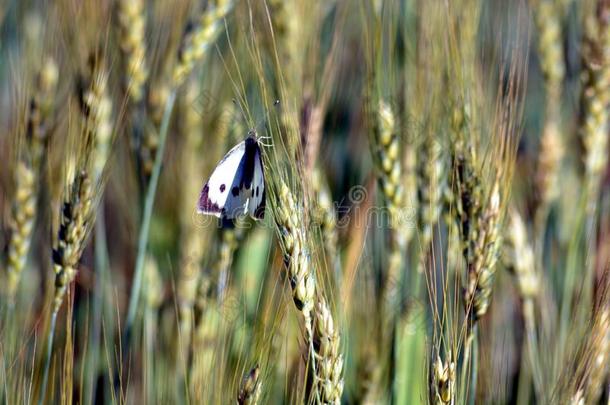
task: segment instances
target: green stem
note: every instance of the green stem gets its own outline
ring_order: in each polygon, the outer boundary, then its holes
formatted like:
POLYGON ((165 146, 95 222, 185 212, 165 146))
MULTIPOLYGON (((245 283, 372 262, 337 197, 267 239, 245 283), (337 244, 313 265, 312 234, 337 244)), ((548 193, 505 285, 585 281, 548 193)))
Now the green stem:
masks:
POLYGON ((42 384, 38 403, 39 405, 43 404, 48 382, 48 377, 51 359, 52 353, 53 343, 57 317, 57 311, 53 311, 51 316, 50 327, 47 339, 47 349, 44 368, 42 384))
POLYGON ((145 255, 148 241, 150 224, 154 203, 157 187, 160 175, 167 135, 172 112, 176 97, 176 90, 174 89, 170 94, 167 100, 160 129, 159 138, 159 144, 155 159, 152 174, 146 192, 138 243, 138 248, 133 280, 123 338, 124 343, 123 350, 128 351, 130 337, 139 301, 142 280, 145 255))
MULTIPOLYGON (((562 291, 559 315, 559 342, 557 356, 559 362, 554 364, 558 367, 561 363, 562 355, 565 351, 567 335, 570 328, 570 315, 572 311, 572 299, 576 277, 581 269, 578 265, 578 262, 581 257, 581 250, 579 247, 582 242, 582 234, 586 219, 585 206, 586 208, 586 202, 582 196, 580 203, 580 207, 571 238, 567 250, 565 273, 563 280, 562 291)), ((560 368, 555 367, 556 371, 560 368)))
POLYGON ((476 401, 476 388, 477 384, 478 364, 478 347, 476 335, 476 328, 473 332, 473 339, 471 343, 472 344, 471 359, 471 365, 472 363, 471 372, 471 379, 470 384, 471 382, 469 395, 469 404, 474 405, 476 401))
POLYGON ((95 228, 95 240, 94 251, 95 259, 96 287, 93 292, 93 300, 90 341, 89 345, 90 349, 88 353, 87 372, 87 386, 88 391, 85 397, 88 401, 87 403, 93 403, 93 396, 96 390, 96 384, 97 380, 96 376, 98 365, 99 352, 103 307, 102 303, 106 284, 106 275, 108 267, 108 253, 106 241, 105 216, 103 205, 100 205, 98 209, 97 220, 95 228))
POLYGON ((470 373, 471 379, 473 374, 470 368, 472 364, 471 361, 473 357, 473 342, 476 337, 476 325, 472 325, 474 326, 469 326, 470 330, 465 342, 464 355, 463 355, 461 371, 460 376, 460 399, 459 403, 466 404, 464 403, 469 403, 469 395, 471 394, 470 390, 472 389, 472 381, 471 384, 470 389, 466 389, 469 381, 468 375, 470 369, 470 373))

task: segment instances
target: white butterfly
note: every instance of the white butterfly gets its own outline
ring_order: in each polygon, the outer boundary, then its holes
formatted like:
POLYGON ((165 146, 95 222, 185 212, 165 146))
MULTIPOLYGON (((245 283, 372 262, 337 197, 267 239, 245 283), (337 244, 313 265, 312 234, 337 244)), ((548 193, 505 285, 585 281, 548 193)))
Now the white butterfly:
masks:
POLYGON ((248 214, 256 219, 263 219, 265 209, 265 189, 264 174, 260 147, 254 132, 250 132, 249 137, 231 149, 217 165, 209 179, 205 184, 200 194, 198 205, 198 213, 212 215, 225 219, 233 219, 248 214))

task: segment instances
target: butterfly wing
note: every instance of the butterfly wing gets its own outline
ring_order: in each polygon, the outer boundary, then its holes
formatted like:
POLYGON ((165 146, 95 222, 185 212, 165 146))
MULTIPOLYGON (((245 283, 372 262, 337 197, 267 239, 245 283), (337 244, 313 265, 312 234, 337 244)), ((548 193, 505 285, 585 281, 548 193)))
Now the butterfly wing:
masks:
POLYGON ((264 173, 260 148, 257 143, 254 154, 254 159, 252 183, 252 194, 248 203, 248 211, 251 216, 256 219, 260 219, 264 218, 265 204, 266 199, 265 192, 265 188, 264 173))
POLYGON ((239 193, 239 184, 243 178, 244 166, 244 158, 246 150, 245 142, 241 142, 230 150, 217 165, 209 179, 205 184, 200 194, 198 205, 198 213, 213 215, 219 217, 232 217, 231 215, 237 216, 238 207, 242 206, 242 213, 247 205, 247 196, 243 193, 239 193))

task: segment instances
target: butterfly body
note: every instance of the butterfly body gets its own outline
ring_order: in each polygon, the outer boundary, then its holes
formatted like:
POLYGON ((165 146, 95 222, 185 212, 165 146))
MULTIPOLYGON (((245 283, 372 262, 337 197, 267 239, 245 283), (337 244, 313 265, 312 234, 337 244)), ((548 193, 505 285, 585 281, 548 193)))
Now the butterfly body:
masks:
POLYGON ((198 213, 212 215, 225 219, 232 219, 249 214, 256 219, 264 218, 265 202, 265 194, 264 175, 261 150, 255 135, 251 133, 245 140, 231 149, 217 165, 209 179, 205 184, 200 194, 198 205, 198 213))

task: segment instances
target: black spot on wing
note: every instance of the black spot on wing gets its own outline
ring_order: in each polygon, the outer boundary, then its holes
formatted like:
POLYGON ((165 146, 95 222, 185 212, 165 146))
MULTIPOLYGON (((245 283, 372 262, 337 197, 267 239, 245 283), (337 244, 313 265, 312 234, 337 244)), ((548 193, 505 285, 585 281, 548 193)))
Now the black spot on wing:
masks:
POLYGON ((225 184, 221 184, 220 187, 220 192, 222 193, 224 192, 226 187, 225 184))
POLYGON ((209 197, 209 185, 206 183, 201 192, 198 203, 198 211, 204 213, 216 214, 221 212, 219 205, 211 201, 209 197))
POLYGON ((259 204, 255 209, 253 216, 256 219, 263 219, 264 217, 265 210, 266 206, 266 193, 265 189, 263 189, 261 202, 259 204))
POLYGON ((232 195, 235 197, 237 197, 239 195, 239 191, 240 191, 239 187, 235 186, 234 186, 231 191, 232 195))

